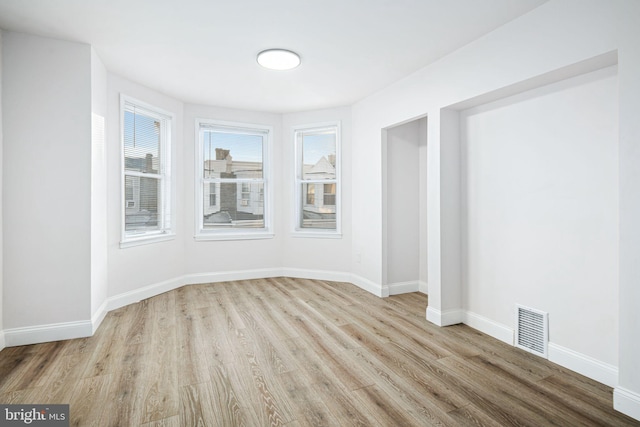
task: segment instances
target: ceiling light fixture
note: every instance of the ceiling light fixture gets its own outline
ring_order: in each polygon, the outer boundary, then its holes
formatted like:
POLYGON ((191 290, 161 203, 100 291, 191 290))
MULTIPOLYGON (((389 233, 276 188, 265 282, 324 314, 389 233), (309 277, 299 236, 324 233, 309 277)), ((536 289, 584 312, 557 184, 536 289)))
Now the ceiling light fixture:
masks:
POLYGON ((289 70, 295 68, 300 65, 301 61, 299 55, 291 51, 283 49, 268 49, 259 53, 257 57, 257 62, 265 68, 273 70, 289 70))

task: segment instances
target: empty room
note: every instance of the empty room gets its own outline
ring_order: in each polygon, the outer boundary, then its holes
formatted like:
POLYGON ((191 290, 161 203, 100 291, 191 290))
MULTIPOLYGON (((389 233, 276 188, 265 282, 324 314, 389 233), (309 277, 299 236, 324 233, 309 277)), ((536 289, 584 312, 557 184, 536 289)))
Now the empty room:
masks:
POLYGON ((636 0, 354 0, 302 1, 0 0, 0 425, 201 426, 640 426, 640 119, 640 3, 636 0))

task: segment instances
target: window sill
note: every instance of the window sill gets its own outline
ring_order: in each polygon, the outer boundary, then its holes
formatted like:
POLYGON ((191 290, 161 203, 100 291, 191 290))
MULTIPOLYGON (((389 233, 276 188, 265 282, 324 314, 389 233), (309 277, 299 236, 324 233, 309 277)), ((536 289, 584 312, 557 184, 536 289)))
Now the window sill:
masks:
POLYGON ((136 238, 131 238, 120 242, 120 248, 122 249, 137 246, 156 243, 175 239, 176 235, 172 233, 170 234, 163 234, 148 236, 143 236, 136 238))
POLYGON ((227 232, 225 233, 204 233, 195 235, 194 238, 195 241, 218 241, 241 240, 254 240, 271 239, 275 237, 275 234, 272 232, 255 232, 251 233, 241 232, 227 232))
POLYGON ((342 233, 334 231, 317 231, 297 230, 292 233, 292 237, 297 238, 311 238, 332 239, 342 239, 342 233))

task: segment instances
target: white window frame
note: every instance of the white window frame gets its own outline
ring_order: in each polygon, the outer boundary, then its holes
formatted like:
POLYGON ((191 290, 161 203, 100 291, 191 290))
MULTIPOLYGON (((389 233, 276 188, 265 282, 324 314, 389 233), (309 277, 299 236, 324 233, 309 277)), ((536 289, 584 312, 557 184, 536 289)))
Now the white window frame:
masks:
POLYGON ((120 190, 121 234, 120 247, 124 248, 175 239, 175 219, 173 218, 175 210, 174 199, 174 186, 172 180, 173 159, 171 142, 173 125, 175 118, 174 114, 126 95, 120 93, 120 145, 121 177, 120 190), (160 162, 158 174, 151 174, 125 170, 125 161, 124 135, 125 129, 125 112, 133 107, 140 110, 143 114, 159 120, 161 124, 160 133, 160 162), (161 225, 159 230, 152 230, 127 234, 125 220, 127 206, 125 185, 127 176, 138 177, 152 177, 160 180, 161 204, 158 216, 161 225))
MULTIPOLYGON (((215 120, 216 119, 196 118, 195 123, 195 201, 195 233, 194 240, 199 241, 265 239, 274 238, 273 220, 272 155, 273 127, 263 125, 215 120), (264 135, 262 156, 263 162, 263 179, 236 179, 232 181, 239 184, 246 183, 262 183, 264 194, 263 210, 264 228, 252 228, 204 229, 203 193, 204 183, 212 181, 203 177, 204 152, 203 147, 203 134, 205 129, 218 129, 233 132, 264 135)), ((218 201, 223 196, 218 192, 218 201)))
MULTIPOLYGON (((342 209, 341 192, 341 160, 342 156, 341 151, 341 121, 333 121, 295 126, 292 129, 292 136, 295 148, 294 177, 294 196, 293 227, 292 236, 296 237, 313 238, 342 238, 341 225, 341 213, 342 209), (299 133, 318 132, 327 130, 335 130, 336 138, 336 176, 335 180, 304 180, 302 175, 303 167, 303 152, 302 141, 299 137, 299 133), (327 229, 305 228, 301 227, 302 215, 302 200, 306 200, 307 194, 303 194, 302 186, 305 183, 330 184, 335 182, 336 186, 335 202, 336 210, 336 229, 327 229)), ((324 197, 324 192, 321 194, 315 194, 315 198, 324 197)))

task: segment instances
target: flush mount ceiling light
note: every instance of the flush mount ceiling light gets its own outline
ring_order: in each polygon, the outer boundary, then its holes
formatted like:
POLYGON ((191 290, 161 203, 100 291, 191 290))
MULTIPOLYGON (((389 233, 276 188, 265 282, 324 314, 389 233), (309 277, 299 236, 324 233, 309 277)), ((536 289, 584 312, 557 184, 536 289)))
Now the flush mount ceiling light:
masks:
POLYGON ((301 61, 299 55, 291 51, 283 49, 268 49, 259 53, 257 57, 257 62, 262 66, 268 69, 275 70, 289 70, 299 66, 301 61))

